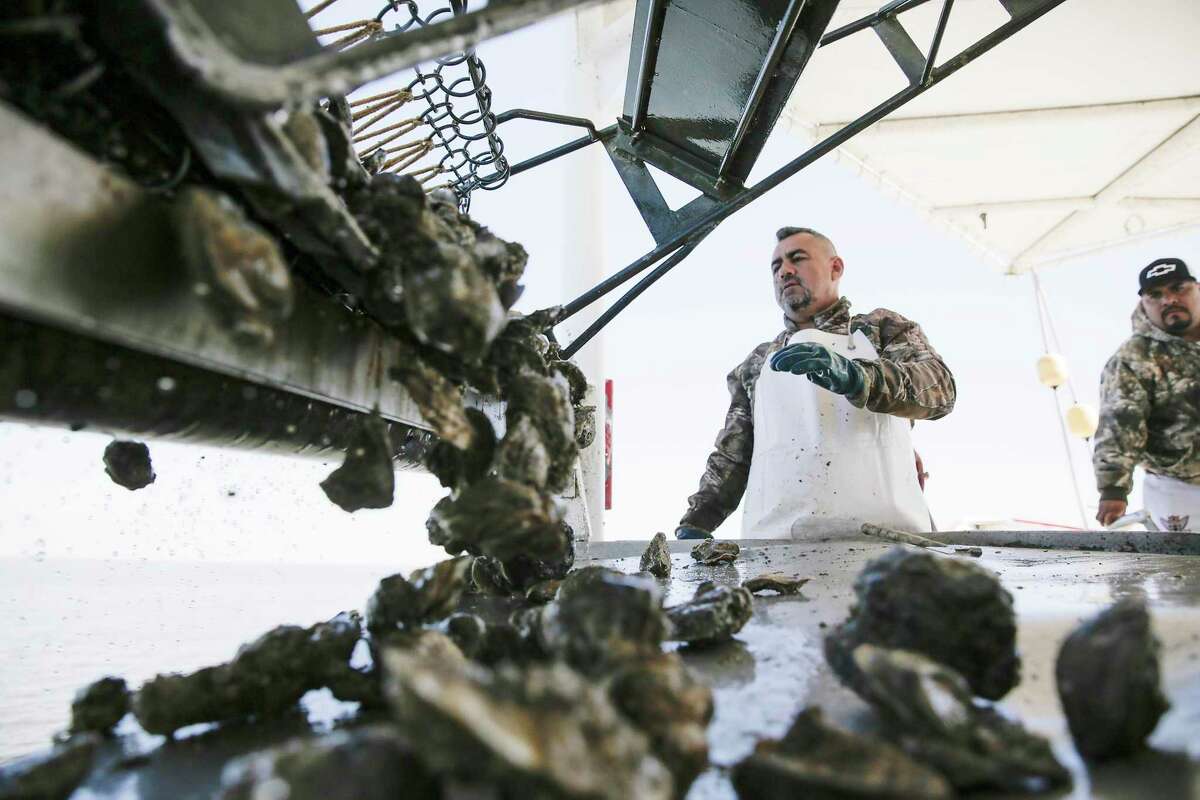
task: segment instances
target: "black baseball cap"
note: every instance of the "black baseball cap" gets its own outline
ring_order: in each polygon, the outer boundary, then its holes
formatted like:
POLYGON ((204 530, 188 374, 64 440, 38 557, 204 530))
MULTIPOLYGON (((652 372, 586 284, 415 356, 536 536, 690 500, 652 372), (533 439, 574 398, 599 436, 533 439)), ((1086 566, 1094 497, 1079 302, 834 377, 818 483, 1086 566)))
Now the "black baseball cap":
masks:
POLYGON ((1184 261, 1178 258, 1163 258, 1153 261, 1139 272, 1139 295, 1151 289, 1179 281, 1195 281, 1184 261))

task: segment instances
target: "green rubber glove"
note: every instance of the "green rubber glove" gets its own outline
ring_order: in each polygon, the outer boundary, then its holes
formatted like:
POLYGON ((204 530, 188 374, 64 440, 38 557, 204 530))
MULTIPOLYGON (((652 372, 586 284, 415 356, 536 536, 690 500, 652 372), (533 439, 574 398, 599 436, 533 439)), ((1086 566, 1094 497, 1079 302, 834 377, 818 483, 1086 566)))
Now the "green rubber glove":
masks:
POLYGON ((832 392, 846 396, 854 396, 863 389, 864 383, 862 368, 855 362, 840 355, 823 345, 805 342, 790 345, 776 352, 770 359, 771 370, 806 376, 814 384, 832 392))
POLYGON ((713 538, 713 534, 688 526, 678 526, 675 532, 676 538, 681 540, 704 539, 709 539, 713 538))

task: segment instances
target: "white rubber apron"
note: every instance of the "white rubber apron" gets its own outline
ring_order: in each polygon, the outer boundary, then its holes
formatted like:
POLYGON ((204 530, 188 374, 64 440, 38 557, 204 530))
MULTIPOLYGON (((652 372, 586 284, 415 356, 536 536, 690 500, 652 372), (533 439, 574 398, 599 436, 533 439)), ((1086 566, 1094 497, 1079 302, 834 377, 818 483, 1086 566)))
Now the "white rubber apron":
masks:
POLYGON ((1200 487, 1174 478, 1150 472, 1146 472, 1143 482, 1143 503, 1147 512, 1151 515, 1160 531, 1181 530, 1195 531, 1200 530, 1200 487))
MULTIPOLYGON (((864 521, 912 532, 929 532, 930 516, 916 476, 909 420, 856 408, 842 396, 819 387, 800 375, 774 371, 765 363, 755 385, 753 408, 754 440, 751 467, 744 499, 742 538, 805 540, 858 531, 864 521)), ((878 354, 863 332, 855 331, 851 337, 805 329, 792 335, 787 343, 817 342, 848 358, 876 359, 878 354)))

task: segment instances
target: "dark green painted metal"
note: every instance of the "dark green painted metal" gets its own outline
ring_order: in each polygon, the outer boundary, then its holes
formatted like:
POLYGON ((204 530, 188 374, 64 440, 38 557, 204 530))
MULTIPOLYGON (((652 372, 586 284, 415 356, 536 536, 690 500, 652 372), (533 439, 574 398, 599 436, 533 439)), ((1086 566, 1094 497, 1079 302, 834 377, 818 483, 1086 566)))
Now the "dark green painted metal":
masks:
MULTIPOLYGON (((747 176, 803 68, 833 14, 838 0, 794 0, 802 6, 793 10, 791 24, 783 25, 790 0, 674 0, 666 4, 658 32, 657 0, 639 0, 628 73, 633 84, 627 87, 624 117, 634 133, 652 146, 676 148, 702 164, 710 182, 715 182, 721 163, 728 162, 727 176, 740 183, 747 176), (646 103, 645 124, 641 127, 639 102, 646 103), (643 65, 652 67, 651 75, 644 72, 643 65)), ((656 158, 650 162, 675 175, 668 158, 656 158)))

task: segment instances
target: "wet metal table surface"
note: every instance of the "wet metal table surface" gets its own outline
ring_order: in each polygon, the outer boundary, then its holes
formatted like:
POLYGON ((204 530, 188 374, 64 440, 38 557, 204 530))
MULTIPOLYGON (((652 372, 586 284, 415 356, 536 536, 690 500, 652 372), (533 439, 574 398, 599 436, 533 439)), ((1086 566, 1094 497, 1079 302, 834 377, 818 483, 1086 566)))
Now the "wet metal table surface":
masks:
MULTIPOLYGON (((1030 728, 1051 738, 1061 759, 1074 772, 1075 788, 1051 797, 1146 798, 1200 798, 1200 557, 1177 555, 987 547, 978 563, 995 571, 1013 595, 1019 619, 1019 646, 1023 657, 1022 682, 1001 704, 1030 728), (1164 689, 1172 704, 1151 739, 1152 752, 1089 772, 1075 753, 1060 710, 1054 685, 1054 658, 1068 630, 1116 598, 1140 596, 1148 601, 1162 648, 1164 689)), ((821 705, 833 723, 869 733, 874 727, 868 707, 836 681, 821 655, 824 632, 845 618, 853 599, 853 580, 868 560, 887 551, 890 545, 861 539, 806 544, 744 543, 741 557, 733 564, 707 568, 690 559, 688 543, 672 543, 673 575, 666 585, 668 605, 688 599, 702 580, 733 584, 765 572, 783 572, 811 578, 799 596, 756 596, 754 617, 732 643, 705 651, 682 651, 687 662, 714 690, 717 711, 709 730, 713 768, 699 778, 687 796, 692 800, 734 798, 726 768, 748 753, 759 738, 780 736, 798 711, 809 705, 821 705)), ((302 719, 283 724, 243 726, 162 746, 147 759, 122 770, 105 769, 118 755, 111 751, 74 799, 113 798, 204 798, 212 796, 223 765, 230 757, 273 744, 308 728, 302 719)), ((600 563, 635 573, 645 542, 597 543, 580 554, 579 564, 600 563)))
MULTIPOLYGON (((1002 707, 1019 717, 1029 728, 1052 739, 1059 758, 1074 772, 1074 790, 1045 796, 1083 798, 1200 798, 1200 558, 1191 556, 988 547, 976 562, 996 572, 1013 596, 1018 617, 1018 644, 1023 660, 1021 684, 1003 700, 1002 707), (1088 771, 1073 749, 1055 690, 1054 663, 1060 643, 1079 621, 1099 611, 1113 600, 1130 596, 1146 598, 1162 645, 1162 676, 1172 709, 1162 718, 1151 740, 1153 751, 1139 758, 1088 771)), ((823 660, 823 634, 846 617, 853 600, 853 580, 867 561, 887 551, 890 545, 867 540, 804 544, 773 543, 745 547, 734 564, 705 568, 688 555, 691 543, 673 543, 673 571, 668 587, 667 605, 689 599, 704 579, 733 584, 765 572, 781 572, 811 578, 798 597, 757 596, 754 616, 733 643, 708 651, 685 653, 685 660, 715 688, 716 714, 709 733, 712 761, 719 766, 700 777, 687 797, 694 800, 736 797, 723 768, 746 756, 758 739, 783 733, 797 712, 809 705, 822 705, 831 721, 862 732, 873 728, 869 708, 838 682, 823 660)), ((594 545, 586 556, 628 572, 637 571, 643 542, 613 542, 594 545)))

